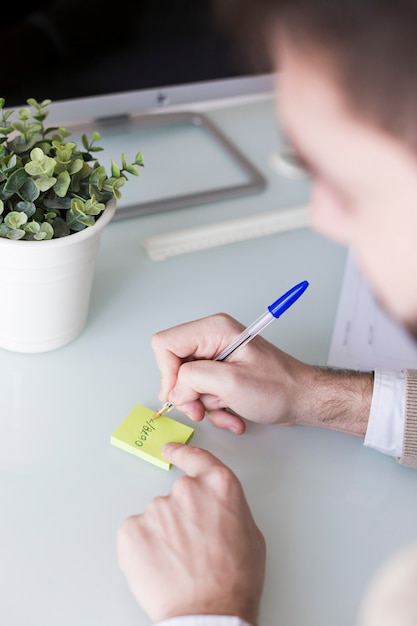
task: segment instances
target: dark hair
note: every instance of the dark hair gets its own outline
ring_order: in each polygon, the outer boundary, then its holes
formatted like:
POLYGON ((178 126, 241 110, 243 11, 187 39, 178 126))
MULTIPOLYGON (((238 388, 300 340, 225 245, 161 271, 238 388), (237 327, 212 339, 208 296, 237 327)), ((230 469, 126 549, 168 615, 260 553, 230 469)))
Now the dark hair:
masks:
POLYGON ((390 133, 399 136, 417 150, 417 0, 229 0, 230 15, 234 14, 236 31, 241 30, 240 42, 245 38, 247 49, 265 51, 281 30, 299 49, 308 51, 313 49, 329 63, 350 105, 360 114, 370 119, 377 125, 390 133))

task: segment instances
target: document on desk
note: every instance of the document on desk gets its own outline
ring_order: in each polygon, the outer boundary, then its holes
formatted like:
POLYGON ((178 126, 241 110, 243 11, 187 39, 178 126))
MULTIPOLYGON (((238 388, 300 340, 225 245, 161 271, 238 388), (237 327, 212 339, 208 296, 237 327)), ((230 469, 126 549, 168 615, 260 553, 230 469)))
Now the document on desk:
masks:
POLYGON ((347 260, 328 359, 328 365, 336 367, 343 367, 362 370, 377 369, 382 369, 394 371, 406 368, 417 368, 417 346, 403 328, 389 317, 380 307, 349 253, 347 260))

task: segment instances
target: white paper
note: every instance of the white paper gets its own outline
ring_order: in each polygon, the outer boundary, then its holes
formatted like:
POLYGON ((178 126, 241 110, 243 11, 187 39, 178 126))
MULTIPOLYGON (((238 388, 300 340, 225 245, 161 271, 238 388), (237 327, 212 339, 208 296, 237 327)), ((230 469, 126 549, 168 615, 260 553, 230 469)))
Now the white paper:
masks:
POLYGON ((406 368, 417 368, 417 346, 413 340, 402 327, 391 319, 379 306, 349 254, 347 260, 328 359, 328 365, 336 367, 343 367, 360 370, 381 369, 394 371, 406 368))

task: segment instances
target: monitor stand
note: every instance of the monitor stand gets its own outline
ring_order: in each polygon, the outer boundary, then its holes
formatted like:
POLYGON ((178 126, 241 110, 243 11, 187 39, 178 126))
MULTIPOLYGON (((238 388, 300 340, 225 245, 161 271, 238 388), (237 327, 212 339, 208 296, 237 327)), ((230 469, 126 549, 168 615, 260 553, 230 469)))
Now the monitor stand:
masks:
POLYGON ((266 187, 266 180, 239 149, 204 114, 193 112, 162 113, 129 115, 100 119, 74 126, 67 126, 75 141, 84 133, 91 136, 92 131, 98 131, 102 137, 98 143, 105 149, 100 154, 100 162, 110 169, 110 159, 120 164, 122 151, 126 154, 127 162, 132 162, 138 150, 144 153, 145 168, 140 170, 140 178, 130 177, 129 184, 122 188, 122 195, 114 219, 128 218, 198 205, 241 196, 261 191, 266 187))

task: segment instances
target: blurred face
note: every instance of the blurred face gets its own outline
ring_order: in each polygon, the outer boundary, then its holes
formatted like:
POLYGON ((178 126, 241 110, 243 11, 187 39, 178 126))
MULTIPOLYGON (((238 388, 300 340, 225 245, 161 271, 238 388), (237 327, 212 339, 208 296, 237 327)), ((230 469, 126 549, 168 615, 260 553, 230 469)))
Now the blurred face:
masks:
POLYGON ((311 223, 313 228, 332 239, 349 246, 375 294, 387 311, 407 326, 412 332, 417 333, 417 157, 399 140, 376 128, 372 123, 350 110, 329 69, 317 59, 303 54, 283 40, 278 51, 280 72, 278 97, 279 115, 290 143, 303 164, 312 174, 311 223))

